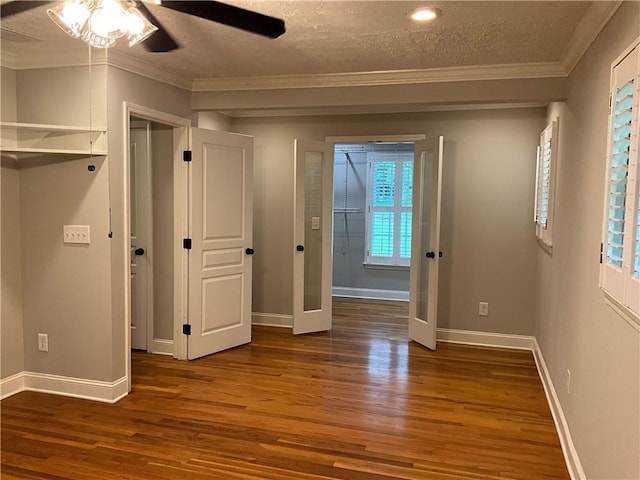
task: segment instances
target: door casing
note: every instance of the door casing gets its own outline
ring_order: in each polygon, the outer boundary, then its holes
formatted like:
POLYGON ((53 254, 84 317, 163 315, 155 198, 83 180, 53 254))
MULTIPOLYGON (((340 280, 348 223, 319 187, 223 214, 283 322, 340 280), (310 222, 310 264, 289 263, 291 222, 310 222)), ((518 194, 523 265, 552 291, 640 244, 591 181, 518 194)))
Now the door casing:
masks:
POLYGON ((174 229, 174 305, 173 354, 174 358, 185 359, 187 350, 186 338, 182 333, 182 323, 186 322, 187 306, 187 281, 188 261, 187 252, 182 247, 182 239, 188 235, 188 223, 187 174, 181 153, 188 148, 190 120, 181 117, 129 102, 123 102, 123 142, 122 166, 125 174, 122 203, 124 211, 122 229, 122 243, 120 247, 124 253, 122 267, 125 295, 125 311, 123 327, 125 328, 125 374, 129 392, 131 388, 131 334, 130 323, 131 319, 130 262, 129 252, 130 234, 130 163, 129 154, 131 116, 167 125, 173 128, 173 149, 174 229))

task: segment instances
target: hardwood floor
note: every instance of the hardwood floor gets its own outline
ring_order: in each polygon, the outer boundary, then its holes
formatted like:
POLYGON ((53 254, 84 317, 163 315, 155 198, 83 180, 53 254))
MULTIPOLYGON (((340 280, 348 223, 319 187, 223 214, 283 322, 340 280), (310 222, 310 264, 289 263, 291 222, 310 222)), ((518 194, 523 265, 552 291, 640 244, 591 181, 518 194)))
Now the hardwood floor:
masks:
POLYGON ((30 392, 20 393, 1 402, 2 479, 137 479, 308 480, 331 479, 359 480, 406 479, 569 479, 545 395, 530 352, 473 347, 440 343, 435 353, 407 340, 407 303, 334 299, 334 327, 331 332, 294 337, 288 329, 253 327, 253 343, 192 362, 179 361, 163 356, 133 353, 133 392, 114 405, 30 392))

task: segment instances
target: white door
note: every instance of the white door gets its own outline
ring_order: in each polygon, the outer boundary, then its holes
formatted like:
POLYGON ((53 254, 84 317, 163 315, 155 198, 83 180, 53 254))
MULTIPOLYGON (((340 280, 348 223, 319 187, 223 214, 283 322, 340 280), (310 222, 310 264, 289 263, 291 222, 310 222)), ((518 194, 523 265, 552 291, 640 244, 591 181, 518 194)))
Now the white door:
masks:
POLYGON ((149 314, 149 298, 152 293, 152 286, 148 253, 150 246, 150 163, 149 159, 150 151, 149 122, 131 122, 130 133, 130 246, 131 266, 131 349, 147 350, 147 325, 149 314))
POLYGON ((412 222, 412 245, 410 277, 409 338, 431 349, 436 350, 437 315, 438 272, 440 253, 440 223, 443 141, 443 136, 415 143, 412 222))
POLYGON ((189 167, 189 226, 191 245, 189 252, 188 315, 191 332, 187 342, 188 359, 193 359, 250 342, 251 337, 252 233, 252 203, 253 137, 193 128, 191 132, 192 158, 189 167))
POLYGON ((332 280, 332 240, 333 162, 332 146, 324 142, 314 142, 295 140, 294 232, 294 268, 293 281, 294 279, 293 334, 299 334, 331 330, 332 300, 331 294, 332 280))

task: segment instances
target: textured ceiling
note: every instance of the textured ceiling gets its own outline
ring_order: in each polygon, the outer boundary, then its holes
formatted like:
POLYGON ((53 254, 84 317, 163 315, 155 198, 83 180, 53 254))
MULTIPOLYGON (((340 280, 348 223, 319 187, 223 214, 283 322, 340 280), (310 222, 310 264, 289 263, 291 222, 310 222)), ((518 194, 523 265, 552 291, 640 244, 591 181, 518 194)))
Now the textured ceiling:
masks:
MULTIPOLYGON (((326 74, 350 72, 371 72, 458 67, 463 66, 517 64, 560 61, 574 33, 594 2, 572 1, 504 1, 496 2, 474 1, 463 2, 453 1, 426 2, 442 11, 442 17, 431 23, 419 25, 407 20, 408 13, 425 2, 385 1, 312 1, 231 0, 227 3, 285 19, 287 32, 274 41, 153 5, 148 7, 184 48, 163 54, 149 53, 139 46, 130 49, 124 45, 115 47, 137 61, 172 70, 186 78, 215 78, 326 74)), ((78 41, 69 38, 47 18, 45 6, 3 20, 2 50, 23 54, 78 47, 78 41), (15 34, 31 36, 26 39, 15 34)))

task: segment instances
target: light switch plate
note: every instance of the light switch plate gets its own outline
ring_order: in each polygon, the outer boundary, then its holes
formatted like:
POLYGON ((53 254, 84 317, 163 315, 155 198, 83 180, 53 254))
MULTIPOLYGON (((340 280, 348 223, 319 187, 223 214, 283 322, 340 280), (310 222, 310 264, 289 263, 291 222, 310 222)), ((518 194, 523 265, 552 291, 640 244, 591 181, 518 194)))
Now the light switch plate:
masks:
POLYGON ((312 222, 310 223, 312 224, 311 226, 312 230, 319 230, 320 228, 320 217, 315 216, 311 218, 312 222))
POLYGON ((90 244, 90 227, 87 225, 64 225, 63 230, 63 240, 65 244, 90 244))

